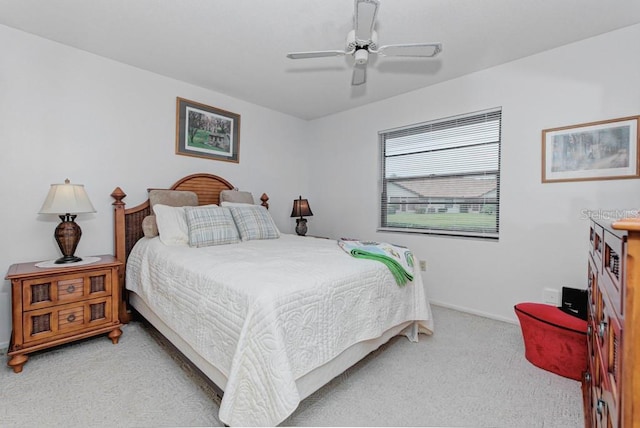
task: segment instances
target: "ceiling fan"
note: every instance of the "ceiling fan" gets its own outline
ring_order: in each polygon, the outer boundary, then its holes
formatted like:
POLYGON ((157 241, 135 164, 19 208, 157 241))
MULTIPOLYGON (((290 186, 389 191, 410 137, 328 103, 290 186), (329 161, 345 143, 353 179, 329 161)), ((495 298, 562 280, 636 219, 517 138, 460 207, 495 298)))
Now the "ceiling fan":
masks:
POLYGON ((377 47, 377 34, 374 30, 376 16, 379 5, 379 0, 354 0, 355 5, 354 22, 354 29, 348 33, 345 50, 332 50, 288 53, 287 57, 293 59, 302 59, 352 55, 355 61, 352 79, 352 85, 360 85, 366 83, 366 67, 370 54, 378 54, 382 56, 413 57, 431 58, 438 54, 442 49, 441 43, 421 43, 388 45, 377 47))

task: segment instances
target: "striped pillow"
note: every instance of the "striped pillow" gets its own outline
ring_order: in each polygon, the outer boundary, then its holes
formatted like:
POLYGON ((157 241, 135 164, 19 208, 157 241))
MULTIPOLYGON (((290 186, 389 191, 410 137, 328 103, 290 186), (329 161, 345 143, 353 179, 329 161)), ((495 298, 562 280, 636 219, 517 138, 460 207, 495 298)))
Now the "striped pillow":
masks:
POLYGON ((189 241, 189 246, 194 247, 203 247, 215 245, 229 244, 236 243, 240 241, 237 229, 236 229, 233 218, 228 208, 213 206, 202 206, 198 207, 184 207, 188 227, 189 241))
POLYGON ((244 206, 230 206, 229 209, 230 210, 240 235, 242 241, 268 239, 275 239, 280 237, 280 233, 271 216, 267 209, 262 206, 256 205, 248 205, 244 206))

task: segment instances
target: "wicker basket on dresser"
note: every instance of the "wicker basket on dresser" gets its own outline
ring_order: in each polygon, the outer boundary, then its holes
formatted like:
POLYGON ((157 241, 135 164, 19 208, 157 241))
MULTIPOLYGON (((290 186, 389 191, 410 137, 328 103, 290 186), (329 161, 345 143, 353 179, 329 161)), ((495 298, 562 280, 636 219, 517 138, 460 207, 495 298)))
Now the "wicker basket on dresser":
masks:
POLYGON ((626 219, 612 222, 592 220, 590 227, 590 247, 588 269, 589 314, 588 337, 589 368, 585 376, 585 418, 587 426, 598 427, 640 427, 640 219, 626 219))

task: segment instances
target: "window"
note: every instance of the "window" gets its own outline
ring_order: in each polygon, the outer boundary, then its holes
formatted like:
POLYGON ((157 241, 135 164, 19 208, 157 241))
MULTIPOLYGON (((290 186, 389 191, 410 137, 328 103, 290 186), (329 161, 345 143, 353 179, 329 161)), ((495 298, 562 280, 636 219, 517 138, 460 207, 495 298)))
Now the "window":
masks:
POLYGON ((382 178, 380 224, 380 231, 413 232, 476 237, 497 239, 499 230, 500 160, 501 128, 501 109, 493 109, 379 132, 381 151, 381 170, 382 178))

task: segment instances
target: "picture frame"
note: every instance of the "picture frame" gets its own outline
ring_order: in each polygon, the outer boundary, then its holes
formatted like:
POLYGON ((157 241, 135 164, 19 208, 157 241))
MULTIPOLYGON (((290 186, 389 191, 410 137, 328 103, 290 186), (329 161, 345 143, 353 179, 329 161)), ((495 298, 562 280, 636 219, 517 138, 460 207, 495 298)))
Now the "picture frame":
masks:
POLYGON ((640 177, 639 164, 639 129, 640 115, 542 130, 542 183, 578 181, 623 179, 636 178, 640 177))
POLYGON ((239 163, 240 127, 240 115, 224 110, 186 99, 177 97, 176 104, 176 154, 181 155, 205 158, 235 163, 239 163))

